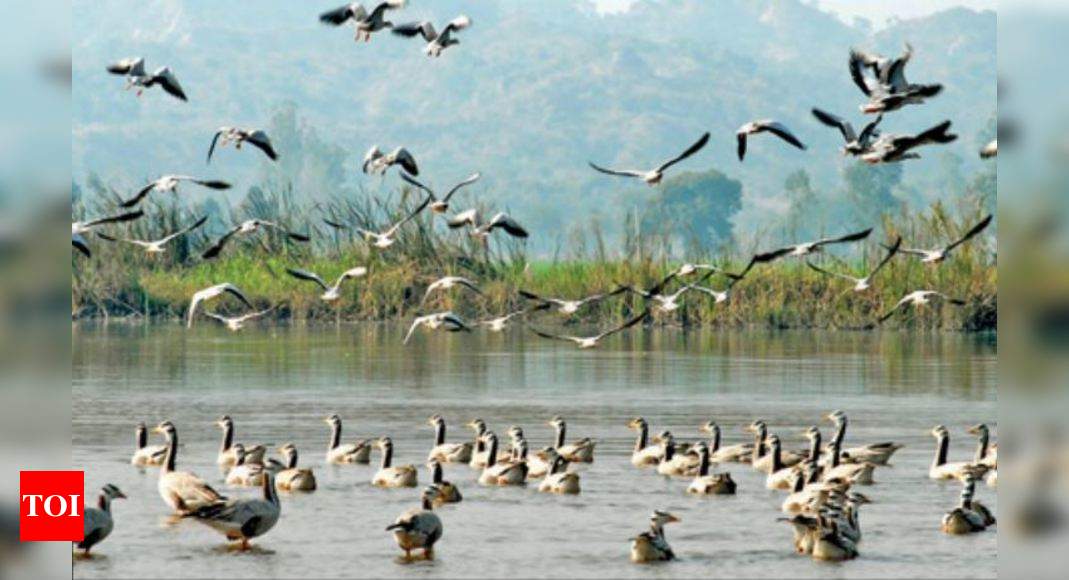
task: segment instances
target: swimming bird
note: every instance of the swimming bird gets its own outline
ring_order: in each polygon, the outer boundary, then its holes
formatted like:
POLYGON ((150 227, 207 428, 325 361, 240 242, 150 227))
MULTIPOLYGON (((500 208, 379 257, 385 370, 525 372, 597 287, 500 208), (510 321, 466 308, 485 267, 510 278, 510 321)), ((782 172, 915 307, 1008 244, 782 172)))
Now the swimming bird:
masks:
POLYGON ((943 87, 939 84, 919 84, 909 83, 905 76, 905 68, 913 54, 912 46, 907 43, 902 56, 892 59, 855 49, 850 51, 849 68, 852 79, 869 101, 861 106, 861 111, 867 114, 889 112, 898 110, 909 104, 923 104, 926 100, 939 94, 943 87), (866 75, 866 69, 874 75, 872 79, 866 75))
POLYGON ((710 420, 704 424, 699 428, 700 432, 711 435, 711 439, 708 445, 708 449, 710 454, 710 460, 714 463, 734 462, 737 463, 747 463, 752 459, 753 445, 749 443, 738 444, 727 446, 721 445, 722 434, 720 426, 714 421, 710 420))
POLYGON ((199 291, 193 295, 187 314, 187 328, 191 328, 196 310, 200 303, 216 298, 224 294, 229 294, 237 299, 250 308, 255 308, 252 304, 241 291, 241 290, 231 283, 222 283, 199 291))
POLYGON ((432 330, 444 329, 449 332, 472 332, 471 326, 459 316, 450 311, 446 311, 417 317, 412 323, 402 343, 407 344, 417 328, 422 326, 432 330))
POLYGON ((430 208, 433 212, 441 214, 448 211, 451 198, 459 190, 478 181, 482 177, 479 172, 474 173, 462 181, 452 187, 445 195, 440 198, 437 195, 432 189, 423 184, 407 173, 402 171, 400 175, 403 180, 427 193, 430 197, 431 201, 430 208))
POLYGON ((381 460, 380 467, 373 477, 371 482, 373 486, 386 488, 417 487, 417 471, 414 465, 409 464, 396 466, 392 465, 393 455, 393 443, 389 437, 382 437, 375 442, 381 453, 381 460))
POLYGON ((976 509, 974 500, 975 488, 975 476, 968 474, 964 477, 962 490, 958 505, 944 516, 941 523, 941 532, 952 535, 964 535, 983 531, 990 525, 994 523, 994 518, 987 513, 990 520, 980 511, 976 509))
MULTIPOLYGON (((413 219, 427 207, 430 202, 429 196, 416 209, 382 233, 374 232, 360 228, 356 229, 363 237, 368 242, 373 246, 380 249, 385 249, 390 247, 396 243, 396 235, 401 226, 413 219)), ((339 229, 347 229, 347 226, 324 220, 326 224, 339 229)))
POLYGON ((555 436, 554 447, 557 453, 564 457, 568 462, 585 463, 592 463, 594 459, 594 452, 597 442, 589 438, 583 438, 571 443, 566 443, 566 432, 567 426, 563 417, 556 415, 546 423, 555 429, 555 436))
POLYGON ((782 248, 758 255, 754 257, 752 262, 769 262, 784 256, 797 257, 803 257, 818 252, 823 251, 824 246, 836 244, 855 242, 865 239, 872 233, 872 227, 862 231, 832 238, 825 238, 815 241, 802 243, 782 248))
POLYGON ((235 463, 228 471, 225 478, 225 484, 232 486, 253 487, 262 485, 266 470, 262 464, 250 463, 246 461, 245 447, 242 444, 238 443, 233 445, 233 450, 236 457, 235 463))
POLYGON ((182 101, 188 100, 177 78, 169 68, 165 66, 157 69, 151 74, 147 74, 144 65, 144 59, 139 57, 122 59, 107 66, 107 71, 112 74, 124 76, 126 80, 125 90, 137 87, 136 93, 139 98, 144 90, 159 85, 165 92, 182 101))
POLYGON ((650 186, 655 186, 661 182, 667 169, 697 153, 708 143, 710 135, 707 131, 692 145, 681 154, 663 163, 654 169, 646 171, 644 170, 618 170, 605 168, 597 165, 592 162, 588 162, 591 167, 597 171, 605 174, 619 176, 636 178, 640 179, 650 186))
POLYGON ((207 156, 207 162, 209 164, 217 145, 223 147, 230 143, 234 144, 235 149, 241 150, 242 145, 246 142, 262 151, 271 161, 277 161, 279 156, 266 132, 260 129, 246 129, 235 127, 223 126, 218 129, 214 135, 207 156))
MULTIPOLYGON (((216 422, 222 433, 220 447, 217 457, 217 464, 225 468, 238 464, 239 455, 234 441, 235 433, 234 423, 230 415, 223 415, 216 422)), ((257 464, 263 464, 263 456, 266 451, 265 447, 261 445, 244 447, 247 462, 257 464)))
POLYGON ((940 292, 931 290, 918 290, 908 294, 898 301, 894 307, 879 317, 878 324, 881 324, 892 317, 901 308, 909 306, 914 307, 920 307, 930 305, 933 299, 938 299, 955 306, 963 306, 967 303, 962 299, 953 298, 940 292))
POLYGON ((454 35, 460 31, 472 25, 471 19, 465 15, 460 15, 447 23, 440 33, 435 30, 434 24, 427 20, 396 25, 392 29, 392 33, 410 38, 420 34, 427 43, 424 49, 425 54, 431 57, 439 57, 444 50, 450 46, 456 45, 461 42, 454 35))
POLYGON ((274 310, 274 307, 269 309, 253 312, 237 316, 225 316, 206 310, 205 315, 217 321, 224 326, 231 332, 237 332, 244 329, 246 324, 250 321, 264 316, 274 310))
POLYGON ((434 428, 435 435, 434 446, 428 456, 428 460, 436 461, 449 464, 456 463, 470 463, 472 456, 472 442, 450 443, 446 442, 446 420, 440 415, 436 414, 428 419, 428 424, 434 428))
POLYGON ((643 418, 637 417, 632 419, 628 423, 628 428, 637 432, 636 440, 631 457, 631 463, 637 467, 643 467, 654 466, 660 463, 663 457, 663 446, 649 443, 649 427, 647 421, 643 418))
POLYGON ((546 303, 557 306, 560 313, 570 315, 575 313, 584 306, 596 303, 608 298, 629 291, 626 287, 621 286, 611 291, 592 295, 576 300, 545 297, 520 289, 518 294, 523 298, 541 303, 546 303))
POLYGON ((338 414, 333 414, 323 420, 331 427, 331 433, 326 454, 326 463, 341 464, 368 464, 370 460, 371 446, 369 440, 360 440, 354 443, 341 443, 342 422, 338 414))
POLYGON ((812 548, 812 557, 817 560, 828 561, 842 561, 856 558, 859 554, 855 543, 847 538, 841 533, 839 524, 831 519, 820 517, 818 521, 818 528, 816 538, 812 548))
POLYGON ((616 327, 614 327, 592 336, 576 336, 551 334, 532 327, 532 331, 539 336, 549 339, 572 342, 576 344, 580 349, 586 349, 595 348, 601 340, 608 337, 639 324, 649 316, 649 309, 641 313, 637 316, 616 327))
POLYGON ((954 141, 959 137, 955 134, 949 133, 951 121, 947 120, 916 135, 904 135, 890 134, 882 135, 875 140, 867 151, 860 155, 861 160, 871 164, 889 163, 912 159, 920 159, 920 154, 911 151, 918 147, 935 144, 946 144, 954 141))
POLYGON ((529 237, 528 231, 517 221, 506 213, 498 212, 488 221, 482 223, 480 214, 477 209, 470 209, 455 215, 446 222, 451 229, 458 229, 466 226, 470 227, 470 235, 486 243, 489 237, 495 229, 502 229, 512 237, 521 238, 529 237))
POLYGON ((83 512, 83 540, 74 543, 76 548, 83 550, 83 556, 88 557, 92 548, 108 537, 114 528, 114 521, 111 511, 111 502, 115 499, 124 499, 128 497, 116 486, 110 483, 104 485, 101 490, 96 507, 86 507, 83 512))
POLYGON ((457 486, 450 482, 444 480, 442 464, 436 460, 431 460, 426 464, 431 474, 431 484, 438 489, 438 494, 433 501, 433 506, 438 507, 447 503, 458 503, 462 501, 462 495, 457 486))
POLYGON ((258 498, 247 498, 233 499, 200 508, 189 515, 224 535, 228 541, 240 541, 240 550, 249 550, 250 540, 265 534, 275 526, 280 516, 281 506, 275 487, 274 477, 272 473, 265 471, 261 482, 262 496, 258 498))
POLYGON ((922 249, 904 248, 900 250, 902 253, 920 257, 922 263, 929 264, 938 264, 944 261, 949 257, 951 252, 957 248, 982 232, 989 226, 993 219, 993 214, 989 214, 979 222, 973 226, 960 238, 941 248, 931 249, 922 249))
POLYGON ((145 214, 140 210, 83 221, 76 221, 72 222, 72 237, 76 236, 79 237, 83 234, 87 234, 94 229, 102 225, 132 221, 140 218, 145 214))
POLYGON ((566 495, 576 495, 581 493, 580 477, 578 473, 572 472, 567 470, 568 460, 560 455, 556 455, 553 460, 552 466, 539 486, 539 492, 566 495))
POLYGON ((388 154, 383 153, 376 144, 367 151, 362 166, 362 171, 366 174, 384 174, 391 166, 398 165, 406 172, 414 176, 419 176, 419 169, 414 157, 405 147, 398 147, 388 154))
POLYGON ((828 453, 830 461, 823 471, 822 477, 826 480, 840 479, 848 481, 853 484, 870 485, 874 483, 873 475, 875 468, 875 464, 869 462, 847 463, 840 463, 841 453, 841 443, 833 438, 828 444, 828 453))
POLYGON ((165 236, 165 237, 152 241, 148 241, 111 236, 97 231, 97 236, 109 242, 119 242, 128 243, 143 248, 146 253, 150 255, 165 253, 164 246, 173 240, 190 233, 201 227, 208 220, 208 216, 204 216, 191 225, 165 236))
POLYGON ((747 149, 748 136, 766 132, 775 135, 798 149, 805 150, 806 146, 782 123, 769 119, 755 121, 749 122, 740 127, 736 132, 737 146, 737 152, 739 160, 743 162, 747 149))
POLYGON ((888 250, 886 254, 873 270, 863 277, 857 277, 852 275, 829 271, 817 266, 810 262, 806 261, 808 267, 824 275, 836 277, 854 282, 853 291, 858 292, 862 292, 871 288, 872 278, 896 255, 900 248, 903 239, 899 236, 894 243, 888 250))
MULTIPOLYGON (((475 434, 473 444, 473 451, 471 460, 469 464, 472 468, 481 470, 486 467, 489 459, 489 450, 487 446, 487 441, 485 436, 488 432, 486 424, 482 419, 476 418, 469 422, 467 426, 472 429, 475 434)), ((499 450, 495 460, 496 461, 509 458, 508 454, 499 450)))
POLYGON ((656 468, 658 474, 667 477, 687 477, 695 474, 699 466, 699 459, 696 454, 684 453, 677 447, 674 437, 669 431, 663 431, 654 439, 661 444, 662 449, 661 458, 656 468))
POLYGON ((140 422, 136 425, 135 432, 135 450, 131 458, 131 464, 138 466, 157 466, 162 465, 166 457, 167 445, 147 445, 147 438, 148 431, 144 422, 140 422))
POLYGON ((859 156, 871 150, 872 142, 881 135, 878 126, 883 120, 882 114, 864 126, 860 134, 856 132, 852 124, 837 116, 817 108, 813 108, 812 113, 823 125, 839 129, 845 143, 842 149, 843 155, 859 156))
POLYGON ((937 480, 947 480, 956 479, 963 482, 970 476, 982 477, 988 469, 986 466, 972 462, 948 462, 949 442, 949 432, 945 426, 938 425, 932 429, 931 433, 937 440, 936 452, 929 471, 929 478, 937 480))
POLYGON ((771 458, 771 463, 767 472, 766 481, 766 488, 772 490, 782 490, 786 491, 792 489, 793 485, 793 474, 797 471, 795 466, 791 466, 785 465, 782 459, 782 446, 780 438, 776 435, 772 435, 768 437, 769 455, 771 458))
POLYGON ((156 432, 163 434, 167 442, 167 450, 164 462, 159 472, 158 491, 161 497, 176 514, 181 515, 189 514, 203 508, 219 505, 226 501, 226 497, 219 493, 193 473, 176 470, 176 461, 178 442, 177 430, 172 422, 164 421, 155 428, 156 432))
POLYGON ((293 277, 302 280, 314 282, 321 287, 324 291, 320 298, 325 301, 329 302, 337 300, 341 297, 340 290, 341 284, 348 279, 353 279, 365 276, 368 268, 360 266, 344 271, 330 287, 318 274, 307 270, 286 268, 286 272, 293 277))
POLYGON ((459 276, 445 276, 429 284, 420 302, 420 309, 425 304, 430 295, 436 292, 449 290, 455 287, 463 287, 479 295, 483 294, 475 282, 467 278, 459 276))
POLYGON ((665 511, 657 510, 650 517, 650 529, 631 539, 630 560, 634 563, 646 563, 675 560, 675 555, 665 538, 664 526, 670 523, 681 522, 679 518, 665 511))
POLYGON ((901 449, 903 445, 889 441, 847 448, 843 448, 848 421, 846 414, 841 410, 836 410, 824 417, 836 425, 836 431, 832 440, 838 443, 841 449, 840 458, 841 463, 854 463, 867 462, 877 465, 886 466, 895 452, 901 449))
POLYGON ((442 494, 439 489, 432 485, 424 489, 421 495, 421 504, 420 508, 407 511, 397 518, 394 523, 386 528, 386 532, 392 532, 397 545, 405 552, 405 560, 412 561, 411 551, 421 549, 425 560, 432 560, 434 545, 441 539, 443 532, 443 526, 441 520, 434 512, 434 500, 442 494))
POLYGON ((732 495, 736 493, 737 485, 731 477, 730 473, 710 474, 711 461, 709 448, 703 443, 697 443, 694 448, 699 458, 699 466, 697 475, 687 488, 687 493, 699 495, 732 495))
MULTIPOLYGON (((751 465, 755 470, 770 474, 773 470, 773 458, 768 444, 769 436, 767 425, 763 420, 757 419, 744 429, 754 434, 755 439, 751 461, 751 465)), ((781 466, 791 467, 803 461, 808 455, 808 451, 802 452, 785 450, 781 448, 780 460, 781 466)))
POLYGON ((308 242, 312 239, 307 235, 287 230, 284 226, 272 221, 257 219, 250 219, 242 222, 227 232, 202 254, 202 258, 206 260, 216 258, 223 250, 229 241, 236 235, 246 235, 254 233, 258 231, 262 228, 276 230, 291 240, 299 242, 308 242))
POLYGON ((125 208, 136 206, 146 197, 151 193, 155 191, 177 193, 177 188, 180 183, 184 181, 215 190, 226 190, 231 188, 231 184, 227 182, 219 180, 207 180, 185 175, 164 175, 146 185, 141 189, 131 198, 122 202, 121 206, 125 208))
POLYGON ((501 461, 498 456, 498 440, 496 434, 488 431, 484 436, 486 448, 486 463, 479 477, 479 484, 487 486, 520 486, 525 485, 528 473, 528 467, 526 461, 521 457, 514 461, 501 461))
POLYGON ((970 427, 967 432, 977 437, 977 448, 973 462, 993 469, 997 468, 997 445, 990 445, 990 430, 986 424, 981 423, 970 427))
POLYGON ((298 452, 296 446, 290 442, 277 449, 285 459, 285 468, 279 471, 275 476, 275 485, 277 490, 291 492, 295 491, 310 492, 316 490, 317 485, 316 479, 312 468, 298 468, 298 452))
POLYGON ((369 14, 361 3, 354 2, 323 13, 318 17, 322 23, 334 26, 341 26, 351 19, 355 25, 355 34, 354 41, 360 41, 369 42, 373 33, 393 26, 390 21, 385 20, 385 11, 403 8, 406 4, 406 0, 388 0, 378 3, 369 14))

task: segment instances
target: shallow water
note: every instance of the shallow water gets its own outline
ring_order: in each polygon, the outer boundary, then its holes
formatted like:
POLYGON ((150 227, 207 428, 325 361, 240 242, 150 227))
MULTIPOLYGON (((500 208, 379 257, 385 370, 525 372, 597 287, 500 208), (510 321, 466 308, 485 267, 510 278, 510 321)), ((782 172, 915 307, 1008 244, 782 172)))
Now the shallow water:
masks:
MULTIPOLYGON (((597 350, 583 351, 521 335, 423 335, 402 349, 400 328, 374 326, 253 328, 237 336, 207 325, 189 331, 172 325, 111 327, 77 326, 73 334, 73 460, 83 470, 91 498, 105 481, 116 484, 131 497, 114 505, 116 528, 93 560, 75 562, 75 577, 504 577, 890 577, 994 577, 997 569, 997 533, 993 530, 960 539, 944 536, 938 529, 941 516, 956 503, 959 485, 934 483, 926 477, 935 442, 927 431, 940 422, 952 430, 951 460, 972 457, 973 440, 963 432, 969 424, 997 419, 996 347, 991 336, 770 332, 641 332, 618 337, 597 350), (746 440, 741 427, 759 416, 792 448, 804 447, 803 430, 837 407, 850 416, 847 444, 890 439, 906 444, 890 467, 877 470, 877 485, 861 489, 877 502, 863 508, 861 558, 842 564, 822 564, 793 554, 790 528, 776 521, 784 494, 765 490, 763 478, 747 466, 728 464, 740 487, 736 497, 695 498, 684 495, 687 480, 668 481, 629 465, 633 434, 624 426, 629 417, 642 414, 655 430, 668 428, 682 440, 698 439, 697 426, 712 417, 724 428, 726 444, 746 440), (464 502, 439 511, 446 527, 434 561, 403 565, 385 526, 417 502, 418 490, 386 491, 369 487, 375 466, 325 466, 322 459, 329 433, 322 417, 337 412, 345 421, 344 440, 389 435, 396 445, 396 462, 422 464, 434 436, 425 419, 436 411, 447 417, 451 441, 471 437, 463 423, 480 416, 502 437, 510 424, 522 425, 534 449, 550 443, 553 431, 545 421, 558 412, 569 420, 569 439, 589 436, 599 440, 595 464, 581 468, 583 493, 576 497, 549 496, 527 489, 480 488, 468 466, 447 467, 446 478, 461 486, 464 502), (221 434, 213 422, 224 413, 234 417, 238 442, 296 443, 303 465, 314 467, 321 489, 309 495, 284 495, 281 522, 247 553, 227 552, 215 531, 191 521, 166 525, 167 508, 156 492, 155 471, 142 472, 128 464, 136 421, 174 420, 180 435, 179 465, 224 488, 215 458, 221 434), (666 565, 638 566, 628 563, 628 538, 645 529, 650 510, 668 509, 683 519, 666 533, 680 560, 666 565)), ((995 508, 996 492, 981 485, 978 498, 995 508)), ((226 489, 231 496, 254 495, 255 491, 226 489)))

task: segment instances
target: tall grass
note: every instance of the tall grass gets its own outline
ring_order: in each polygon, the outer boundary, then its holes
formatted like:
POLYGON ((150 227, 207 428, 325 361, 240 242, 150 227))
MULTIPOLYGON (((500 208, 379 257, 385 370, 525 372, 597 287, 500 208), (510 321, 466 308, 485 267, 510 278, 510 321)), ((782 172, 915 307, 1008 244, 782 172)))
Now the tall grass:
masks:
MULTIPOLYGON (((548 296, 579 297, 610 290, 622 284, 649 288, 680 264, 666 249, 672 246, 669 233, 641 231, 630 215, 615 253, 597 225, 574 233, 568 244, 544 259, 528 260, 524 244, 499 233, 485 246, 462 231, 448 231, 441 218, 427 211, 401 229, 396 245, 384 251, 370 248, 354 229, 340 231, 323 225, 322 218, 372 230, 383 230, 413 209, 419 199, 407 188, 383 200, 365 195, 306 205, 298 204, 287 187, 251 195, 240 205, 224 209, 206 228, 173 242, 163 256, 148 256, 135 246, 93 240, 94 258, 73 257, 72 312, 80 317, 121 316, 172 317, 180 315, 194 291, 222 282, 236 283, 258 305, 275 307, 277 316, 301 320, 384 320, 415 315, 427 284, 445 274, 462 275, 478 280, 483 296, 461 290, 431 298, 422 311, 450 309, 474 319, 523 308, 519 288, 548 296), (275 221, 294 231, 312 233, 313 242, 301 245, 269 230, 238 239, 217 260, 203 261, 198 255, 226 225, 255 217, 275 221), (332 305, 321 301, 317 286, 291 278, 285 271, 290 266, 313 270, 330 282, 344 270, 359 265, 369 267, 369 276, 345 283, 342 299, 332 305)), ((784 328, 857 328, 865 325, 907 293, 919 289, 935 289, 968 300, 969 306, 907 311, 888 324, 913 328, 981 330, 995 328, 997 269, 979 237, 939 267, 929 267, 901 254, 879 274, 873 291, 855 294, 847 281, 825 277, 793 259, 757 267, 734 290, 730 301, 717 305, 705 294, 687 293, 680 311, 655 316, 662 324, 784 328)), ((866 243, 845 249, 845 259, 833 254, 815 258, 828 268, 859 273, 871 268, 884 254, 878 243, 900 234, 908 247, 936 247, 957 236, 982 217, 981 203, 965 204, 953 212, 938 203, 922 214, 889 216, 866 243)), ((171 196, 154 195, 144 207, 147 217, 111 231, 124 237, 152 240, 192 222, 206 210, 203 206, 187 207, 171 196)), ((640 297, 627 294, 588 307, 568 323, 612 324, 645 308, 640 297)), ((118 195, 98 190, 91 201, 75 203, 75 217, 113 212, 118 195)), ((734 272, 742 269, 751 253, 741 251, 687 257, 692 261, 712 262, 734 272)), ((721 290, 727 279, 716 275, 707 284, 721 290)), ((225 301, 213 306, 226 311, 225 301)))

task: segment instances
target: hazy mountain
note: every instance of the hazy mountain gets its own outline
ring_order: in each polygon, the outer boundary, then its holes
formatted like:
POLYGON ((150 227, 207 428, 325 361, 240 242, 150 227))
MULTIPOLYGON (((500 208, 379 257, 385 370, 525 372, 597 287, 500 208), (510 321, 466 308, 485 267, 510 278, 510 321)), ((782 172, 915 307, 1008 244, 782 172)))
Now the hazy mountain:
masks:
MULTIPOLYGON (((486 177, 473 191, 515 212, 537 230, 551 225, 557 233, 597 215, 611 228, 627 205, 647 199, 650 191, 589 171, 585 161, 645 167, 677 152, 705 130, 714 132, 710 147, 685 167, 696 172, 716 169, 744 184, 743 211, 736 220, 737 231, 767 222, 765 211, 785 212, 784 179, 804 167, 819 193, 842 188, 838 134, 815 123, 808 111, 815 104, 859 121, 861 96, 847 75, 848 48, 858 45, 894 54, 909 40, 917 51, 908 71, 912 80, 944 82, 948 89, 928 106, 893 114, 884 121, 884 130, 910 132, 949 117, 963 138, 952 147, 966 174, 977 167, 978 136, 996 110, 996 14, 958 9, 892 25, 873 35, 796 0, 644 0, 622 15, 599 15, 588 2, 567 0, 412 1, 393 21, 427 18, 440 23, 464 11, 475 23, 439 61, 424 57, 419 42, 380 34, 367 44, 354 44, 351 29, 333 29, 317 23, 317 13, 338 4, 264 0, 253 3, 107 0, 74 1, 74 93, 72 150, 75 179, 97 172, 106 182, 128 186, 165 171, 206 174, 236 181, 236 196, 264 178, 292 180, 298 193, 316 198, 359 186, 373 192, 396 186, 397 178, 369 179, 358 173, 360 159, 369 145, 406 145, 417 154, 426 179, 441 185, 479 169, 486 177), (278 146, 284 162, 271 168, 254 153, 226 151, 207 168, 203 161, 212 132, 222 123, 271 127, 273 116, 287 107, 296 114, 278 146), (143 54, 150 69, 166 63, 177 73, 191 99, 188 105, 152 91, 140 99, 122 91, 122 80, 104 73, 108 60, 143 54), (734 129, 749 120, 768 116, 787 122, 811 147, 803 153, 768 139, 755 139, 745 165, 735 159, 734 129)), ((926 198, 935 198, 947 163, 941 151, 931 151, 924 160, 905 167, 902 185, 926 198)))

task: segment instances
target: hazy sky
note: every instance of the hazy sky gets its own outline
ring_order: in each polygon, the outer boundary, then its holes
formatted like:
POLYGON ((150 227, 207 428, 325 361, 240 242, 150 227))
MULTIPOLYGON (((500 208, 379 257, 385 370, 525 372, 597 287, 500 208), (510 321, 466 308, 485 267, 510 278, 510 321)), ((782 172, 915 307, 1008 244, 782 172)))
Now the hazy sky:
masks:
MULTIPOLYGON (((902 19, 921 16, 956 6, 964 6, 976 9, 997 9, 998 0, 812 0, 824 9, 840 15, 843 19, 848 21, 855 16, 861 16, 871 20, 875 24, 881 24, 889 17, 895 16, 902 19)), ((624 9, 636 0, 596 0, 601 10, 611 11, 624 9)))

